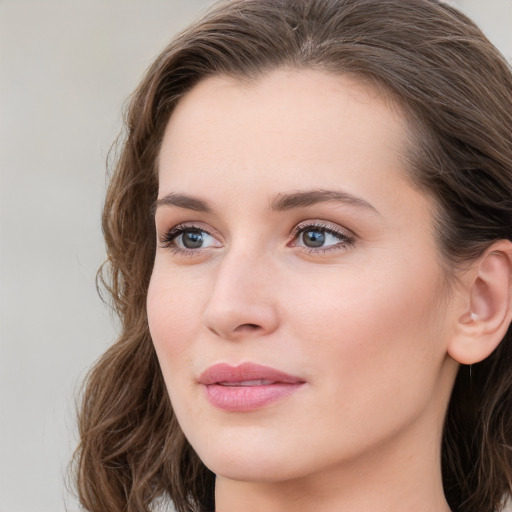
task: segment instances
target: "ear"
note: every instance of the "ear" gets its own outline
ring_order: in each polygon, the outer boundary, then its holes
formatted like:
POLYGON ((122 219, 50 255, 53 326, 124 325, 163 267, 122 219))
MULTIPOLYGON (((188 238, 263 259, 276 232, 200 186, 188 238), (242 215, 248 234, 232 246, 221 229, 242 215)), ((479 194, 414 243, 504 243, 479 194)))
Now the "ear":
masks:
POLYGON ((512 320, 512 242, 507 240, 500 240, 492 245, 474 264, 464 278, 463 292, 465 296, 462 302, 464 311, 459 311, 455 334, 450 340, 448 348, 448 354, 459 363, 469 365, 482 361, 494 351, 504 337, 512 320))

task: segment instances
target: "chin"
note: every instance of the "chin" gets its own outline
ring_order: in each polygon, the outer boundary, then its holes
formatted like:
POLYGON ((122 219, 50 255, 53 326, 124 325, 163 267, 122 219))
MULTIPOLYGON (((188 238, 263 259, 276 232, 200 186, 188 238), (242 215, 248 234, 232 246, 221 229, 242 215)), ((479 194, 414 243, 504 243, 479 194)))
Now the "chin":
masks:
POLYGON ((257 460, 238 454, 237 460, 230 459, 229 461, 220 458, 207 457, 207 460, 202 459, 206 466, 214 473, 227 479, 237 481, 265 483, 273 483, 292 480, 304 476, 299 470, 296 460, 294 464, 284 465, 282 461, 262 460, 261 458, 257 460), (294 466, 292 471, 291 466, 294 466))
POLYGON ((223 439, 215 438, 214 447, 191 443, 203 463, 215 474, 231 480, 253 482, 270 482, 285 481, 303 476, 304 465, 297 458, 297 449, 289 449, 281 443, 278 449, 271 440, 241 439, 228 435, 223 439))

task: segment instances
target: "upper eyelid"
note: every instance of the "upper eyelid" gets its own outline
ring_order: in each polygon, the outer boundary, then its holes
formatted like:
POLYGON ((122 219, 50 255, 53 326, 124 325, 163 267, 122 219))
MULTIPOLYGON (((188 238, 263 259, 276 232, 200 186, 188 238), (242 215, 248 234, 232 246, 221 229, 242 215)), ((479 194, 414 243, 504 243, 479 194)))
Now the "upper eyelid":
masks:
POLYGON ((157 237, 160 243, 164 245, 175 239, 185 231, 189 230, 206 231, 201 228, 193 226, 186 226, 181 223, 167 229, 165 229, 160 232, 157 228, 157 237))
POLYGON ((291 234, 295 235, 300 232, 309 228, 323 229, 330 232, 346 236, 348 238, 356 238, 357 236, 353 231, 347 228, 343 227, 338 224, 327 221, 317 220, 313 220, 309 221, 304 221, 297 224, 293 229, 291 234))
POLYGON ((206 233, 211 236, 217 237, 221 236, 219 232, 201 222, 188 221, 186 222, 181 222, 171 227, 172 228, 162 230, 162 236, 167 236, 171 234, 178 233, 185 231, 192 230, 201 231, 206 233))
MULTIPOLYGON (((351 230, 331 221, 317 219, 315 220, 306 220, 296 223, 292 229, 290 234, 294 234, 309 227, 314 227, 327 230, 330 230, 344 234, 355 236, 355 233, 351 230)), ((206 224, 201 221, 184 221, 186 222, 181 222, 167 229, 162 230, 162 235, 167 235, 174 231, 185 230, 194 230, 203 231, 213 236, 221 236, 219 231, 206 224)))
MULTIPOLYGON (((353 231, 338 224, 331 221, 316 219, 314 219, 297 222, 293 227, 290 233, 293 236, 302 230, 313 227, 327 230, 353 237, 358 236, 353 231)), ((212 236, 218 237, 222 237, 221 233, 215 229, 201 221, 184 221, 172 226, 173 227, 161 230, 163 237, 174 232, 191 230, 203 231, 212 236)), ((158 228, 156 232, 160 231, 158 228)))

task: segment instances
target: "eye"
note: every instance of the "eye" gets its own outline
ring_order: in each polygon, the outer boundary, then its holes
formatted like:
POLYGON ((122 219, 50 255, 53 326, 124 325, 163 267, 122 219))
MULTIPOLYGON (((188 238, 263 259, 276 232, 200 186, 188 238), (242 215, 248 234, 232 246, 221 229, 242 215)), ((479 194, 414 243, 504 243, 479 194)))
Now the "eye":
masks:
POLYGON ((354 243, 352 235, 341 228, 308 222, 307 224, 303 223, 297 226, 294 231, 294 240, 291 245, 297 247, 302 247, 312 251, 319 250, 324 252, 328 250, 334 250, 344 248, 354 243))
POLYGON ((160 241, 162 247, 169 248, 182 252, 186 252, 213 247, 221 247, 221 243, 211 234, 207 231, 199 227, 178 225, 167 232, 160 241))

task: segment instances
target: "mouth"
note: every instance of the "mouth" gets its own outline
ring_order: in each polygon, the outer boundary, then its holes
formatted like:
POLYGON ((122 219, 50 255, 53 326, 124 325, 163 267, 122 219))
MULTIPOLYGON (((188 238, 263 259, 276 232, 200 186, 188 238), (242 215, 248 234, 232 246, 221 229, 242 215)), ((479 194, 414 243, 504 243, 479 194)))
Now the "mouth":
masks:
POLYGON ((256 386, 269 385, 276 384, 276 382, 271 380, 263 379, 254 379, 256 380, 251 380, 236 382, 229 382, 225 381, 223 382, 219 382, 216 384, 223 386, 239 387, 256 386))
POLYGON ((236 412, 247 412, 262 408, 290 396, 300 389, 305 383, 304 379, 286 373, 276 369, 252 363, 244 363, 238 366, 233 366, 223 363, 209 367, 199 376, 199 383, 204 387, 208 401, 215 407, 225 411, 236 412))

